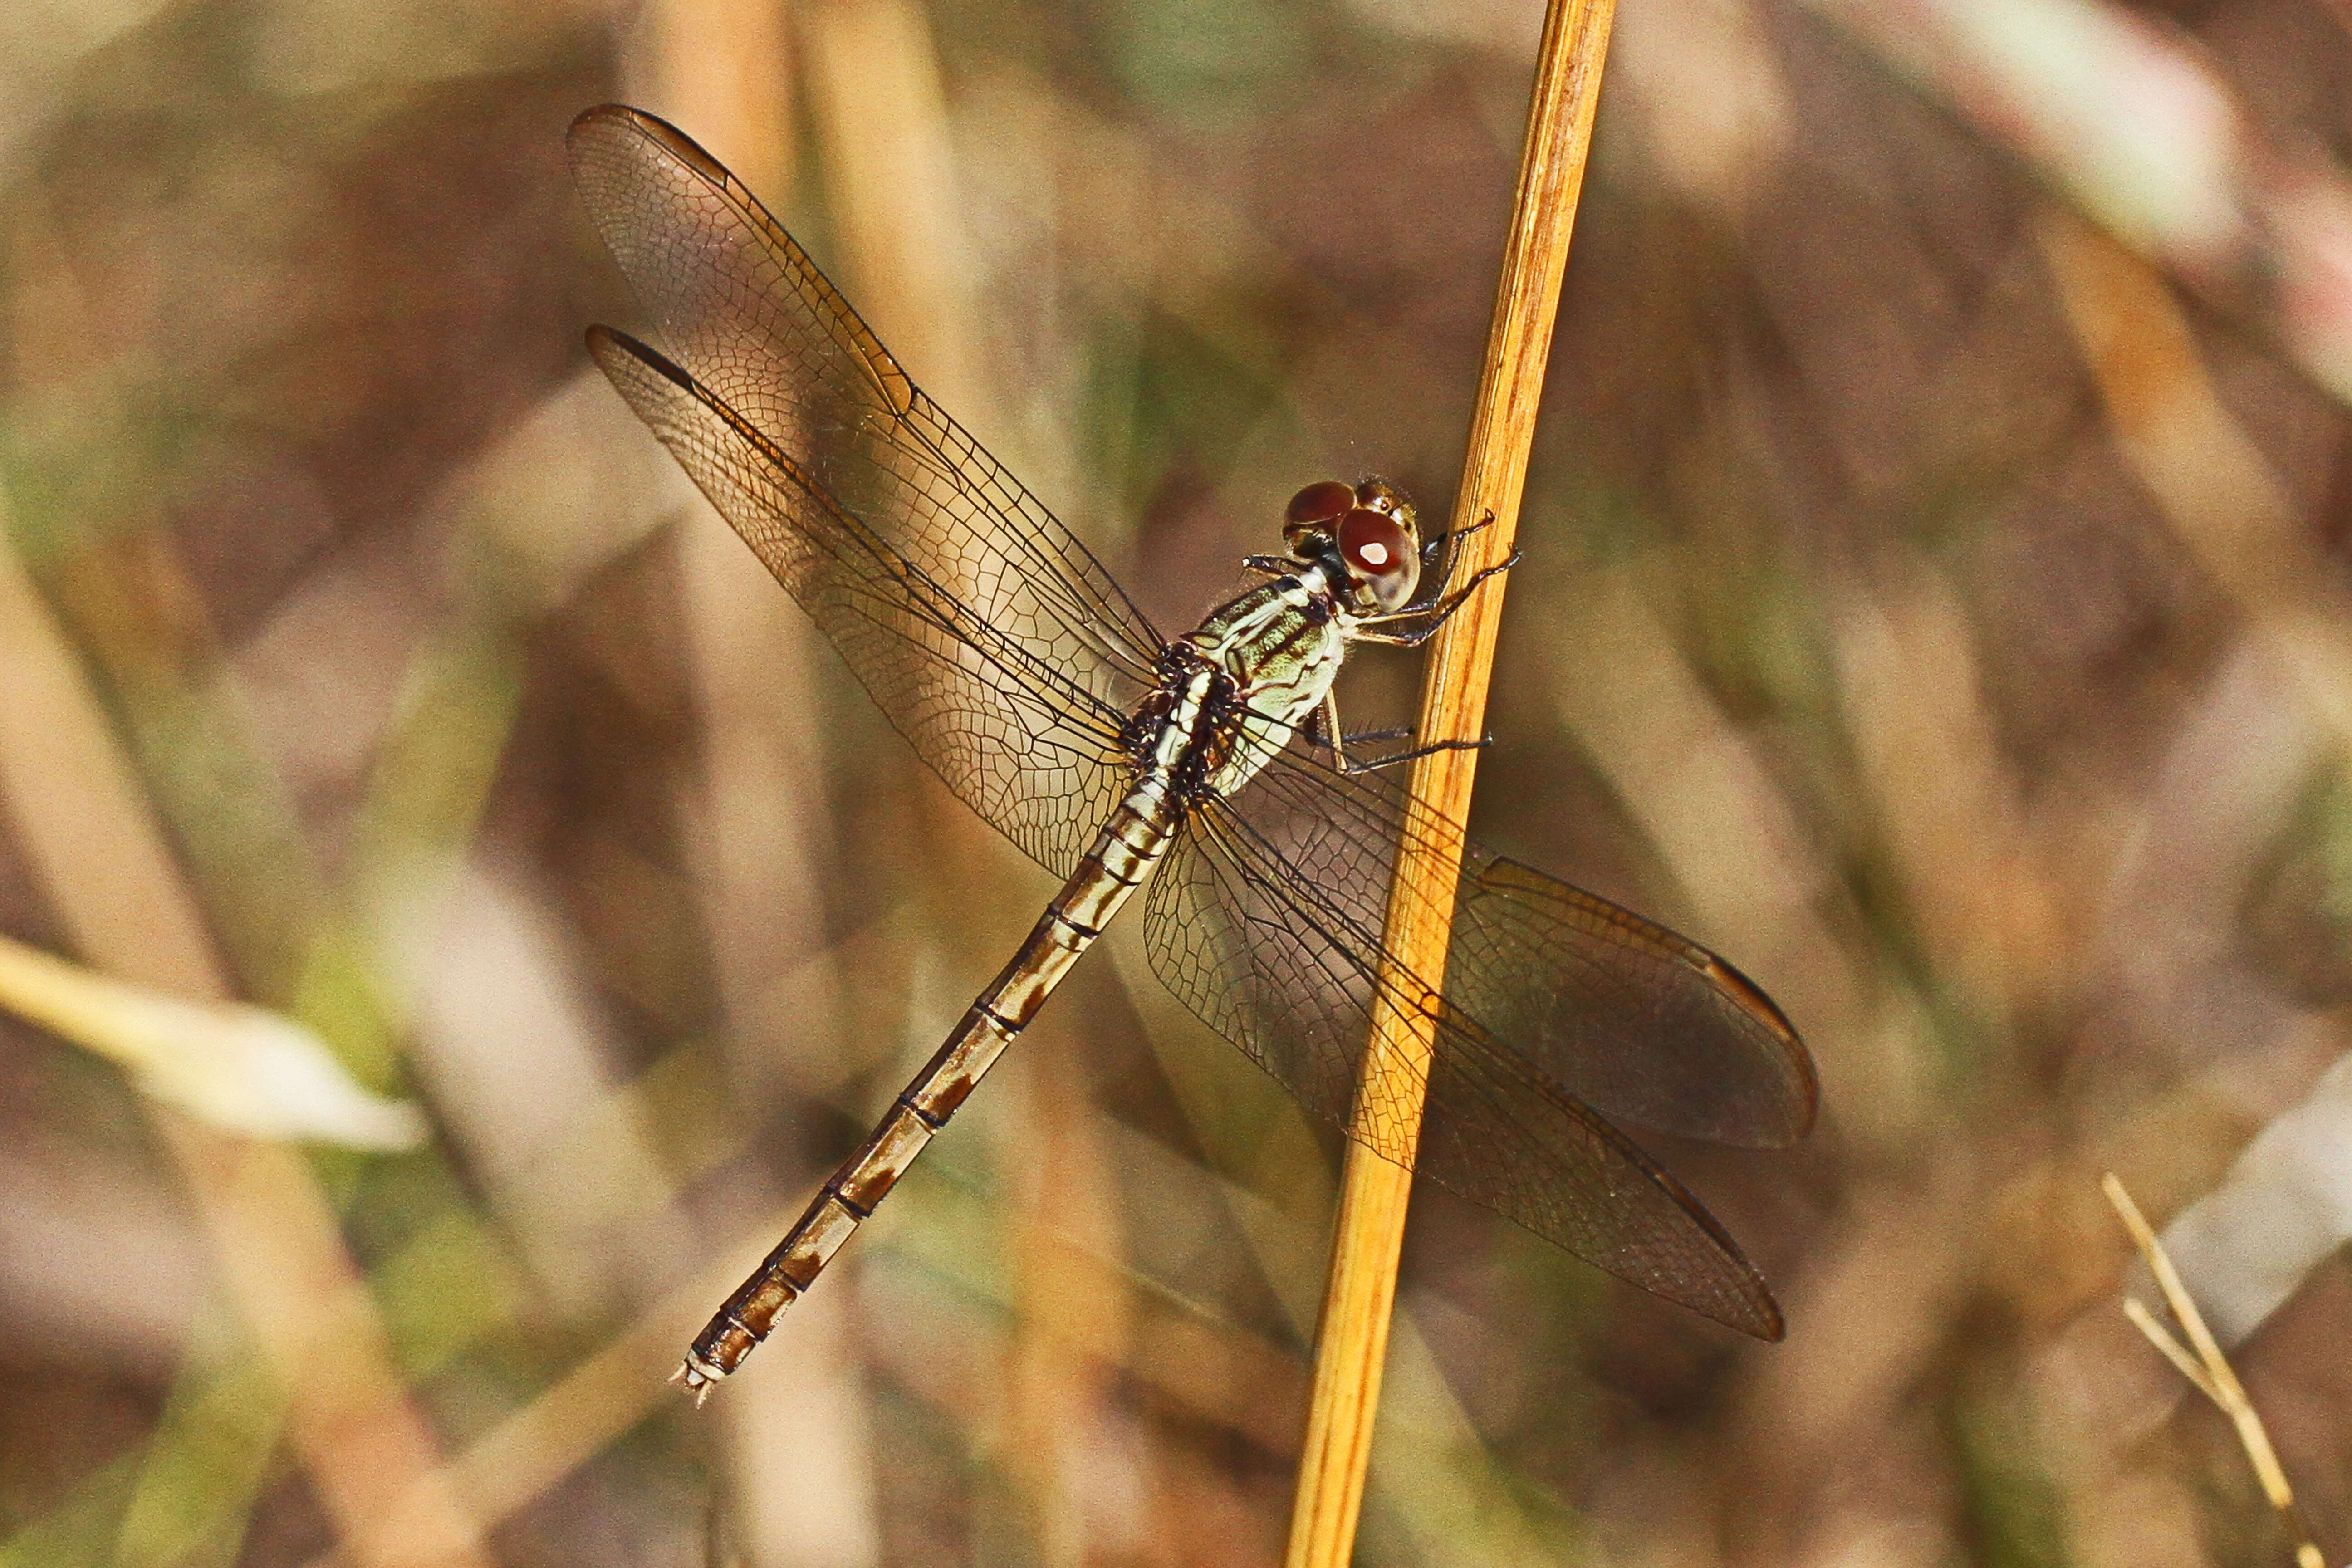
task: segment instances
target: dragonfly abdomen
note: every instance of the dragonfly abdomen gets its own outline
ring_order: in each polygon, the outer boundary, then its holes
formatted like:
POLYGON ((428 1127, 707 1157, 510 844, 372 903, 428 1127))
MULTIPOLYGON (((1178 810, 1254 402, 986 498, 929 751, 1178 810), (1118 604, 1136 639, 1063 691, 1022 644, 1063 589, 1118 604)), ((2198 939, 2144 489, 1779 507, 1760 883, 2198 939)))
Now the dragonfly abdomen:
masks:
POLYGON ((1058 984, 1164 853, 1172 832, 1172 813, 1158 792, 1139 786, 1118 807, 1003 971, 978 996, 932 1058, 896 1099, 890 1112, 831 1177, 785 1237, 721 1308, 690 1346, 678 1378, 697 1393, 734 1370, 768 1334, 777 1318, 807 1289, 865 1218, 868 1217, 1044 1005, 1058 984))

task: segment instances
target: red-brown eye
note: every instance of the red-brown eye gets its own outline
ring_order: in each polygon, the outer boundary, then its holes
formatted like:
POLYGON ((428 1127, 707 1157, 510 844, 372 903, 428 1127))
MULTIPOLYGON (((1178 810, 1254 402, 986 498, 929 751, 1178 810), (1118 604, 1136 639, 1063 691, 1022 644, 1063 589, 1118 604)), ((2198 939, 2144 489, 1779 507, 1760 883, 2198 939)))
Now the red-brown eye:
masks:
POLYGON ((1288 521, 1295 524, 1326 523, 1339 519, 1356 504, 1355 488, 1340 481, 1328 480, 1309 485, 1297 493, 1288 505, 1286 516, 1288 521))
POLYGON ((1338 542, 1341 554, 1350 567, 1369 579, 1383 579, 1405 568, 1414 559, 1412 540, 1404 528, 1391 516, 1365 508, 1357 508, 1347 512, 1339 524, 1338 542))

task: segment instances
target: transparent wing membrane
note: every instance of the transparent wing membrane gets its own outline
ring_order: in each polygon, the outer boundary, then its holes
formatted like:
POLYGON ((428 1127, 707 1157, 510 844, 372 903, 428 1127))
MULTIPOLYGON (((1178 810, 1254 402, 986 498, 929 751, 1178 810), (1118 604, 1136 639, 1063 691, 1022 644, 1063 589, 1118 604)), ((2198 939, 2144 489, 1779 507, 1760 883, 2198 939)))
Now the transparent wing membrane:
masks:
POLYGON ((1046 868, 1066 876, 1119 795, 1126 776, 1119 711, 1028 639, 982 617, 853 514, 739 415, 675 365, 641 343, 600 328, 591 346, 609 378, 835 645, 892 722, 958 795, 1046 868))
MULTIPOLYGON (((1451 1004, 1529 1059, 1547 1079, 1612 1117, 1656 1131, 1749 1146, 1783 1146, 1804 1135, 1814 1116, 1818 1090, 1809 1057, 1790 1024, 1760 989, 1716 954, 1621 907, 1467 842, 1457 889, 1444 993, 1451 1004)), ((1365 932, 1378 934, 1400 849, 1462 837, 1430 832, 1434 821, 1389 773, 1342 773, 1294 746, 1223 805, 1241 835, 1280 857, 1365 932)))
POLYGON ((1119 763, 1102 749, 1149 681, 1161 638, 1085 547, 967 432, 920 392, 797 245, 734 178, 681 133, 641 111, 608 105, 580 117, 570 134, 572 159, 584 202, 692 392, 664 373, 629 370, 652 363, 643 347, 609 334, 597 357, 643 415, 648 395, 663 414, 656 429, 753 550, 826 631, 894 722, 954 791, 1047 868, 1065 875, 1118 793, 1119 763), (1003 721, 1021 682, 1034 681, 1060 719, 1046 724, 1034 702, 1008 730, 1003 721))
POLYGON ((1711 954, 1605 901, 1473 847, 1461 877, 1444 991, 1393 963, 1380 939, 1397 845, 1427 838, 1397 789, 1290 756, 1228 801, 1203 805, 1147 894, 1147 945, 1156 973, 1195 1013, 1281 1081, 1307 1110, 1365 1144, 1632 1283, 1753 1335, 1779 1338, 1781 1319, 1761 1279, 1706 1210, 1594 1108, 1666 1131, 1752 1143, 1788 1142, 1811 1122, 1815 1091, 1809 1062, 1763 994, 1711 954), (1432 1013, 1435 1034, 1417 1150, 1400 1108, 1359 1102, 1360 1070, 1372 1024, 1374 990, 1383 973, 1396 977, 1402 1011, 1432 1013))

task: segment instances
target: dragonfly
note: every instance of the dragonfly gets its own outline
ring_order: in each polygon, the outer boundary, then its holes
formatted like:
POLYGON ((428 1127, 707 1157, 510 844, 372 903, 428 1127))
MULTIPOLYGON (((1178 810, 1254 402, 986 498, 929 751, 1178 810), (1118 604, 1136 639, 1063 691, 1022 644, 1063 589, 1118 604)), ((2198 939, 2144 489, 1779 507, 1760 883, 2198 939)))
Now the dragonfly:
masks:
POLYGON ((1281 553, 1246 557, 1251 584, 1179 637, 1165 638, 1076 535, 915 384, 803 249, 730 171, 681 132, 643 110, 610 104, 583 113, 568 134, 577 188, 663 347, 602 325, 588 330, 590 353, 618 391, 833 645, 891 722, 951 791, 1062 883, 1028 936, 780 1243, 695 1339, 676 1378, 699 1397, 741 1364, 941 1131, 1118 910, 1140 891, 1150 966, 1171 991, 1323 1122, 1635 1286, 1763 1340, 1785 1330, 1770 1289, 1723 1226, 1619 1124, 1738 1145, 1780 1147, 1803 1135, 1816 1113, 1817 1079, 1799 1035, 1760 988, 1714 953, 1612 902, 1471 844, 1460 870, 1443 975, 1418 975, 1382 943, 1397 858, 1447 834, 1396 782, 1394 763, 1431 746, 1349 757, 1332 685, 1353 646, 1421 643, 1500 566, 1454 583, 1462 533, 1423 542, 1414 509, 1385 481, 1318 480, 1286 506, 1281 553), (1381 989, 1389 1005, 1433 1027, 1417 1142, 1405 1116, 1374 1103, 1361 1069, 1381 989))

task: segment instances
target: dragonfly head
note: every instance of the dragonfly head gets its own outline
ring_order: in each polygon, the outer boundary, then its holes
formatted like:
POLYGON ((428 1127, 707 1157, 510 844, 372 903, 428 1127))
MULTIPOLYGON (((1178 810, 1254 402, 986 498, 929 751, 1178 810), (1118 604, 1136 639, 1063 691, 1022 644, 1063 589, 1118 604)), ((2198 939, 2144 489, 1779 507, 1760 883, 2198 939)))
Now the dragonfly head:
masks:
POLYGON ((1410 603, 1417 587, 1421 561, 1416 515, 1411 503, 1384 480, 1374 478, 1355 485, 1330 479, 1305 487, 1289 502, 1284 531, 1290 556, 1307 564, 1325 564, 1334 584, 1356 611, 1394 611, 1410 603))

